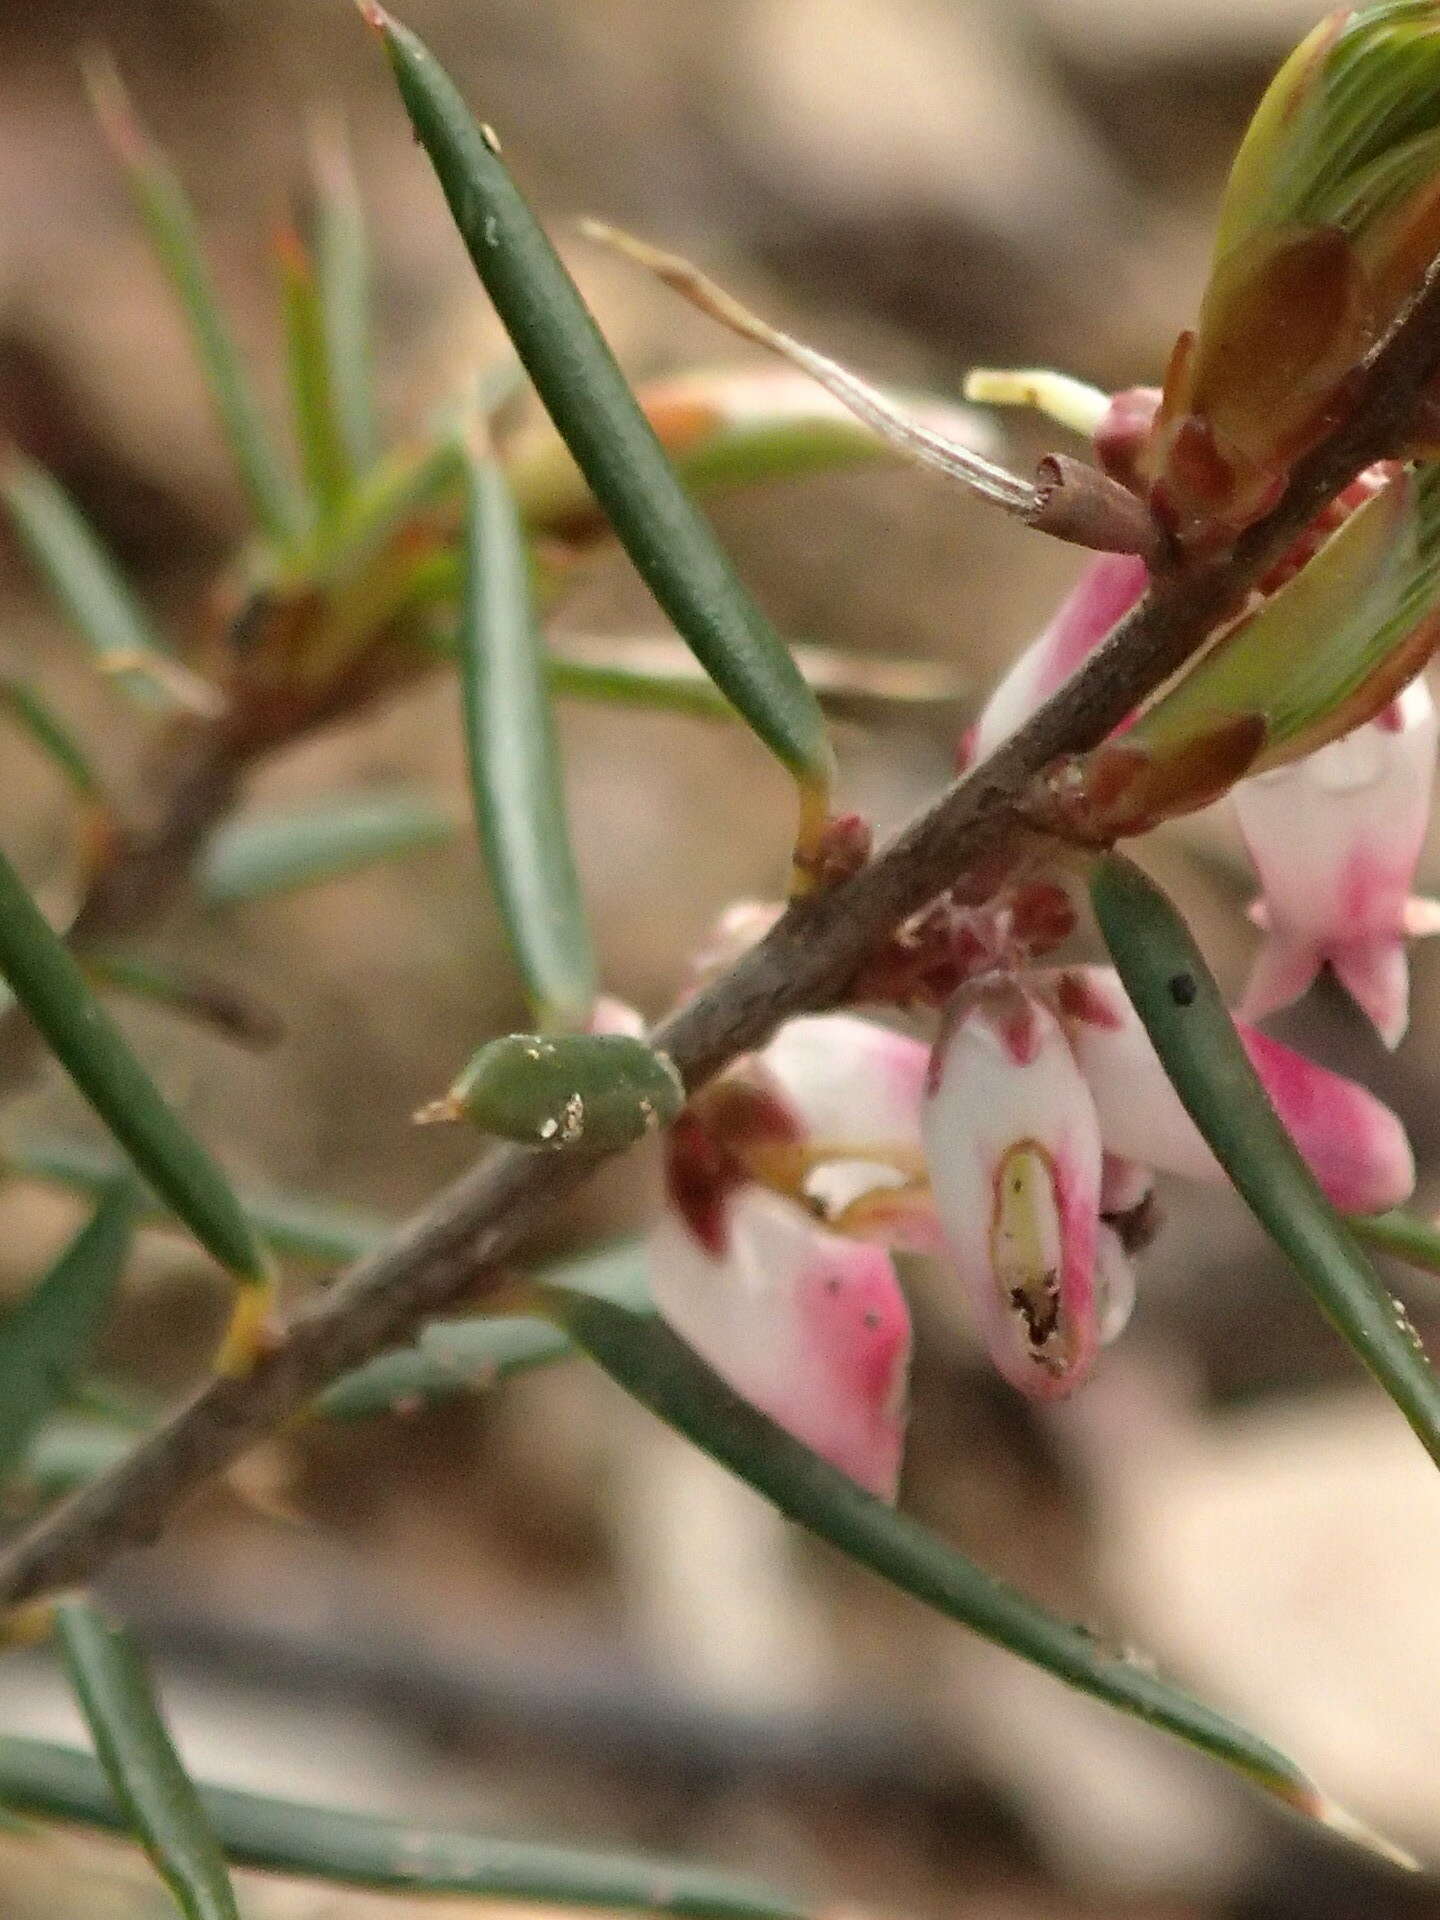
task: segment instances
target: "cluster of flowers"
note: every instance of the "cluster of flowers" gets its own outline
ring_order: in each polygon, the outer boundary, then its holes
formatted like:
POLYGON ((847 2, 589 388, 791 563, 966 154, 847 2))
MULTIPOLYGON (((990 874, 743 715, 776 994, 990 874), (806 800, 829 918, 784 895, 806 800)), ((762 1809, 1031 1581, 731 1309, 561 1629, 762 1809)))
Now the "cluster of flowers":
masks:
MULTIPOLYGON (((1074 1390, 1127 1321, 1135 1295, 1134 1260, 1154 1232, 1152 1189, 1157 1172, 1220 1183, 1223 1173, 1177 1097, 1114 971, 1036 964, 1067 930, 1067 914, 1051 912, 1042 938, 1013 937, 1027 904, 1014 898, 986 914, 949 913, 947 940, 970 943, 932 1044, 849 1012, 798 1018, 696 1100, 668 1141, 668 1204, 652 1235, 652 1281, 659 1310, 748 1399, 880 1498, 894 1498, 902 1450, 910 1337, 908 1309, 889 1253, 900 1248, 935 1256, 954 1274, 999 1370, 1024 1393, 1050 1400, 1074 1390)), ((1437 925, 1437 909, 1409 895, 1428 815, 1439 729, 1429 689, 1417 678, 1380 716, 1296 763, 1239 783, 1230 797, 1262 888, 1253 915, 1266 937, 1240 1008, 1242 1038, 1278 1112, 1328 1196, 1342 1212, 1375 1213, 1407 1199, 1415 1180, 1412 1153, 1400 1120, 1370 1093, 1244 1024, 1295 1000, 1327 963, 1391 1047, 1406 1029, 1408 993, 1405 939, 1437 925)), ((1048 628, 1011 669, 962 745, 961 760, 988 754, 1069 676, 1146 588, 1145 565, 1129 555, 1094 558, 1048 628)))

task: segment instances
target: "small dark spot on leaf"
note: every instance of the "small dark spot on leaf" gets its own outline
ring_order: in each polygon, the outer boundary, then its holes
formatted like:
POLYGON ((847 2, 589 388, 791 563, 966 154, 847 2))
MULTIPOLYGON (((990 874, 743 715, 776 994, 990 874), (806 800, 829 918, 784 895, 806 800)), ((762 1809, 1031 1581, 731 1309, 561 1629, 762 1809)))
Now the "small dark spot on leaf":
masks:
POLYGON ((1194 976, 1185 971, 1172 976, 1168 983, 1168 989, 1172 1000, 1178 1007, 1188 1007, 1195 1003, 1198 993, 1198 986, 1194 976))

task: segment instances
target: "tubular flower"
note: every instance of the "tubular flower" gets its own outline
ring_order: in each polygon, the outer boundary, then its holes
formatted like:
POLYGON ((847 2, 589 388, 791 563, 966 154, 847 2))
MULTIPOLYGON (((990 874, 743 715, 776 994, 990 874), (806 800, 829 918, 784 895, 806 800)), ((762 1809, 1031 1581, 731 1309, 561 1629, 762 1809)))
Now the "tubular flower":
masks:
POLYGON ((723 1195, 704 1238, 678 1208, 667 1209, 649 1236, 649 1261, 654 1301, 666 1321, 743 1397, 872 1494, 888 1502, 895 1499, 903 1445, 910 1346, 910 1316, 892 1264, 882 1250, 823 1230, 796 1204, 757 1185, 741 1182, 723 1195))
POLYGON ((837 1014, 800 1017, 785 1024, 762 1052, 700 1094, 696 1107, 705 1130, 746 1175, 819 1211, 840 1232, 889 1246, 933 1253, 939 1242, 927 1188, 919 1116, 929 1055, 928 1046, 866 1019, 837 1014))
MULTIPOLYGON (((1107 1185, 1113 1155, 1187 1178, 1220 1183, 1227 1178, 1180 1101, 1115 971, 1105 967, 1077 967, 1037 978, 1037 989, 1056 1006, 1095 1104, 1107 1157, 1107 1185)), ((1360 1085, 1322 1067, 1284 1045, 1239 1023, 1240 1036, 1281 1120, 1332 1203, 1344 1213, 1377 1213, 1404 1202, 1414 1186, 1414 1159, 1404 1129, 1394 1113, 1360 1085)))
MULTIPOLYGON (((950 1007, 934 1051, 923 1116, 923 1128, 934 1200, 947 1248, 998 1369, 1020 1390, 1047 1400, 1066 1395, 1087 1376, 1102 1341, 1096 1271, 1100 1251, 1102 1151, 1097 1111, 1060 1022, 1044 1003, 1014 980, 995 977, 962 990, 950 1007)), ((1116 1278, 1124 1254, 1118 1240, 1104 1249, 1108 1300, 1124 1301, 1127 1283, 1116 1278)))
POLYGON ((1437 721, 1434 703, 1424 680, 1416 679, 1379 718, 1293 764, 1242 782, 1232 793, 1241 828, 1263 889, 1252 914, 1267 936, 1240 1007, 1247 1018, 1256 1019, 1300 997, 1326 962, 1390 1046, 1397 1045, 1408 1024, 1407 938, 1440 928, 1440 908, 1409 893, 1426 828, 1437 752, 1437 721))

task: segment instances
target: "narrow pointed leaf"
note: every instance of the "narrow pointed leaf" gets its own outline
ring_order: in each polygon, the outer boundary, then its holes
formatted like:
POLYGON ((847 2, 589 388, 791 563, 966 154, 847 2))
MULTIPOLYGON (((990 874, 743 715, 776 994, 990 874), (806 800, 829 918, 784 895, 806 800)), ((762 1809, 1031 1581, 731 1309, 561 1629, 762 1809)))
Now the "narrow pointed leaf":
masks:
MULTIPOLYGON (((311 1409, 322 1417, 345 1420, 367 1417, 396 1409, 427 1406, 463 1393, 487 1390, 518 1373, 573 1356, 576 1348, 550 1319, 488 1315, 438 1321, 425 1328, 414 1345, 380 1357, 339 1380, 319 1397, 311 1409)), ((576 1289, 620 1302, 638 1313, 650 1310, 645 1248, 639 1243, 620 1243, 543 1267, 533 1278, 541 1284, 576 1289)))
POLYGON ((39 749, 55 766, 77 797, 88 803, 98 803, 102 797, 101 783, 89 757, 67 725, 51 708, 35 688, 25 681, 0 674, 0 702, 39 749))
POLYGON ((1349 1222, 1352 1232, 1378 1250, 1424 1272, 1440 1276, 1440 1226, 1431 1221, 1398 1209, 1378 1215, 1352 1217, 1349 1222))
POLYGON ((1090 886, 1097 919, 1118 971, 1181 1100, 1239 1192, 1295 1268, 1323 1312, 1400 1409, 1432 1458, 1440 1465, 1440 1385, 1403 1310, 1378 1279, 1346 1223, 1332 1209, 1268 1100, 1212 976, 1184 921, 1157 887, 1132 863, 1114 854, 1098 862, 1090 886))
POLYGON ((748 595, 712 532, 680 483, 564 266, 510 176, 493 135, 476 123, 453 84, 417 38, 378 8, 366 7, 382 34, 407 109, 438 176, 472 260, 548 410, 632 560, 677 629, 758 736, 795 775, 807 800, 807 823, 813 832, 822 822, 834 766, 822 715, 783 644, 748 595))
POLYGON ((56 1609, 59 1640, 66 1671, 89 1726, 103 1773, 122 1824, 137 1836, 188 1920, 240 1920, 225 1861, 205 1810, 170 1739, 137 1649, 126 1632, 108 1623, 85 1601, 68 1601, 56 1609))
POLYGON ((328 341, 314 264, 297 232, 285 227, 276 241, 291 404, 305 487, 319 521, 331 520, 347 495, 353 480, 353 470, 333 388, 328 341))
POLYGON ((213 1256, 238 1279, 259 1284, 268 1279, 265 1255, 218 1166, 165 1102, 155 1084, 89 988, 78 964, 37 908, 6 858, 0 853, 0 971, 55 1054, 139 1170, 213 1256))
POLYGON ((215 711, 218 695, 175 660, 135 599, 110 555, 56 480, 41 467, 11 447, 0 458, 0 492, 16 532, 29 557, 102 670, 142 705, 215 711))
POLYGON ((0 1324, 0 1488, 9 1482, 40 1424, 67 1395, 87 1362, 109 1313, 133 1240, 137 1197, 134 1183, 122 1179, 102 1199, 94 1214, 44 1276, 0 1324))
MULTIPOLYGON (((274 1188, 249 1188, 240 1197, 241 1207, 254 1232, 277 1253, 327 1266, 345 1266, 372 1253, 394 1233, 394 1223, 377 1214, 333 1200, 314 1200, 303 1194, 283 1193, 274 1188)), ((103 1148, 89 1146, 82 1141, 28 1135, 0 1147, 0 1168, 29 1180, 40 1180, 82 1193, 101 1195, 124 1169, 124 1162, 103 1148)), ((141 1202, 141 1217, 148 1223, 170 1221, 172 1217, 165 1205, 147 1195, 141 1202)))
POLYGON ((343 126, 328 118, 316 126, 312 143, 313 203, 311 209, 310 238, 332 400, 351 473, 366 471, 376 459, 379 439, 374 390, 370 259, 365 215, 343 126))
POLYGON ((114 67, 94 61, 88 75, 93 103, 102 129, 118 161, 153 246, 183 312, 227 444, 259 526, 270 539, 281 545, 304 532, 307 517, 293 481, 275 451, 257 398, 221 308, 203 252, 194 211, 175 171, 144 131, 114 67))
MULTIPOLYGON (((690 714, 697 718, 736 720, 735 710, 678 642, 661 637, 611 638, 563 635, 551 640, 546 662, 552 688, 558 693, 586 699, 690 714)), ((825 710, 857 717, 957 705, 965 699, 968 685, 947 662, 857 653, 798 643, 791 649, 797 664, 825 710)))
POLYGON ((911 1596, 1065 1682, 1220 1759, 1290 1805, 1316 1815, 1329 1811, 1316 1789, 1283 1754, 1131 1659, 1110 1651, 1091 1633, 1058 1621, 947 1544, 860 1488, 739 1397, 662 1320, 583 1293, 550 1289, 545 1293, 562 1327, 624 1390, 777 1506, 786 1516, 911 1596))
MULTIPOLYGON (((388 454, 365 475, 330 527, 321 528, 296 552, 283 576, 296 587, 330 594, 358 578, 391 547, 402 541, 413 548, 428 537, 451 548, 464 481, 464 453, 456 432, 445 430, 432 439, 388 454)), ((452 596, 458 573, 452 561, 449 589, 452 596)))
MULTIPOLYGON (((647 1911, 687 1920, 808 1920, 815 1910, 744 1878, 684 1863, 503 1840, 475 1832, 429 1829, 404 1821, 274 1799, 223 1788, 200 1787, 199 1802, 230 1859, 238 1866, 397 1893, 464 1896, 558 1908, 579 1907, 647 1911)), ((84 1753, 39 1740, 0 1737, 0 1799, 15 1810, 116 1831, 126 1824, 100 1768, 84 1753)))
POLYGON ((411 792, 377 790, 242 819, 222 827, 211 840, 200 866, 198 886, 202 899, 211 906, 229 906, 303 888, 442 845, 454 835, 453 822, 429 801, 411 792))
POLYGON ((20 1488, 21 1501, 15 1502, 16 1487, 10 1487, 6 1504, 24 1507, 47 1503, 91 1482, 118 1465, 134 1449, 138 1434, 125 1426, 93 1418, 71 1415, 48 1420, 32 1439, 25 1456, 20 1488))
POLYGON ((568 828, 561 766, 540 638, 531 596, 528 555, 515 506, 502 471, 493 459, 475 453, 467 463, 463 583, 458 635, 467 756, 475 817, 504 924, 532 1007, 543 1026, 580 1027, 589 1019, 596 989, 594 958, 568 828))

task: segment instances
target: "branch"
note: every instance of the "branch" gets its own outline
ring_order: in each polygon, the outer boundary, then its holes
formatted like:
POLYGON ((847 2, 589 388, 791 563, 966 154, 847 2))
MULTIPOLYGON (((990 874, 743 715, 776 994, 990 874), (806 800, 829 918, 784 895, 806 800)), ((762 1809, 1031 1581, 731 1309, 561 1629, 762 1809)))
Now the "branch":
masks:
MULTIPOLYGON (((1280 504, 1244 534, 1231 552, 1167 572, 1083 668, 994 755, 947 791, 853 879, 791 907, 770 934, 718 981, 660 1025, 653 1037, 694 1089, 793 1015, 837 1005, 872 950, 909 916, 960 880, 976 895, 988 894, 1044 846, 1024 818, 1024 800, 1037 777, 1061 754, 1090 750, 1195 653, 1327 503, 1365 467, 1404 448, 1429 383, 1440 371, 1440 269, 1437 262, 1414 302, 1367 362, 1353 413, 1297 466, 1280 504)), ((328 1382, 407 1336, 420 1321, 464 1295, 493 1293, 502 1282, 500 1264, 552 1208, 582 1184, 604 1156, 590 1149, 558 1153, 508 1148, 492 1153, 445 1190, 388 1244, 299 1311, 278 1343, 244 1377, 213 1380, 114 1470, 61 1504, 0 1555, 0 1604, 12 1605, 88 1578, 124 1547, 153 1541, 182 1501, 299 1410, 328 1382)))

